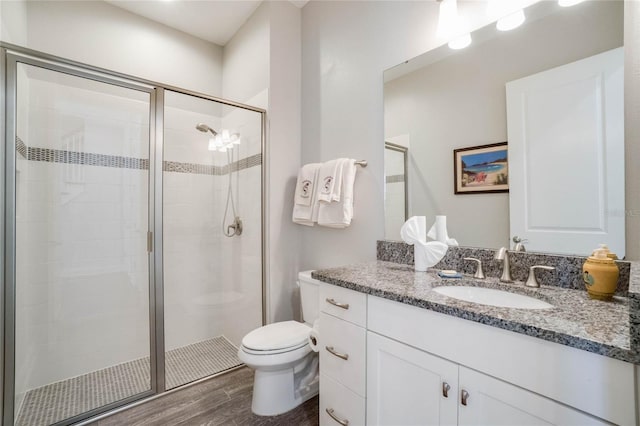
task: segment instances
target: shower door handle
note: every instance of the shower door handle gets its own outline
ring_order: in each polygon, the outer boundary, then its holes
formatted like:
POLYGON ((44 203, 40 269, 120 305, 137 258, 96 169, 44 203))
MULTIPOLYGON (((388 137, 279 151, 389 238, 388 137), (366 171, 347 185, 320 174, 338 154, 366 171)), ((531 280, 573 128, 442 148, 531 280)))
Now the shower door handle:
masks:
POLYGON ((153 232, 149 231, 147 233, 147 250, 150 254, 153 250, 153 232))

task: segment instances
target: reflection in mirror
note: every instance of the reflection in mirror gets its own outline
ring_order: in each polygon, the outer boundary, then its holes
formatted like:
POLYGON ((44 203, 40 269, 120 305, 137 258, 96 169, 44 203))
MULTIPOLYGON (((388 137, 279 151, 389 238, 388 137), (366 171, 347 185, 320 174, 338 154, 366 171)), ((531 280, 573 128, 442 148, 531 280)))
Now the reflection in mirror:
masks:
MULTIPOLYGON (((539 2, 526 9, 527 21, 522 27, 506 33, 498 32, 493 24, 473 33, 474 44, 461 51, 453 51, 443 46, 386 71, 384 88, 385 140, 392 136, 403 135, 411 140, 408 198, 409 216, 424 215, 431 224, 437 215, 446 215, 450 232, 455 235, 461 245, 492 248, 509 247, 511 239, 509 208, 511 193, 454 194, 453 149, 503 142, 508 139, 506 93, 505 87, 507 83, 617 48, 623 45, 623 1, 587 1, 570 8, 561 8, 554 2, 539 2)), ((549 193, 560 194, 569 199, 574 195, 561 182, 548 188, 549 193)), ((387 227, 386 239, 398 239, 398 230, 387 227)), ((538 247, 536 251, 563 252, 558 246, 538 247)), ((586 246, 573 252, 581 255, 588 254, 595 247, 586 246)), ((538 200, 538 205, 551 209, 551 200, 538 200)), ((573 166, 569 151, 565 160, 569 170, 573 166)), ((387 213, 398 207, 389 208, 390 200, 385 200, 387 213)), ((510 181, 514 171, 509 164, 510 181)), ((587 184, 582 191, 592 191, 587 184)))
POLYGON ((403 141, 402 137, 393 138, 399 143, 385 142, 385 225, 387 238, 400 239, 400 229, 402 225, 408 218, 408 190, 407 173, 408 141, 403 141))

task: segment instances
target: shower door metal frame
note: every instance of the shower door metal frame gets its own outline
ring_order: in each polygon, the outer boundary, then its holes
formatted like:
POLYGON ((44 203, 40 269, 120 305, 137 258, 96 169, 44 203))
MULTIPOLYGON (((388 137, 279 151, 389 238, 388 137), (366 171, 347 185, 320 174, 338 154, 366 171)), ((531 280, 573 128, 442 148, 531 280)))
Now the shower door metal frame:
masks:
MULTIPOLYGON (((84 424, 115 411, 123 410, 144 400, 156 397, 166 392, 165 367, 163 257, 163 159, 164 137, 164 95, 167 90, 259 113, 261 117, 261 277, 262 325, 267 324, 267 286, 268 266, 266 261, 267 251, 267 194, 266 183, 268 164, 266 133, 267 129, 266 109, 252 106, 97 67, 0 41, 0 85, 7 89, 0 93, 0 132, 3 128, 4 147, 0 147, 0 161, 5 167, 4 173, 0 173, 0 188, 4 190, 4 196, 0 199, 0 230, 0 237, 4 237, 4 244, 0 244, 0 254, 4 254, 0 263, 0 279, 4 280, 0 291, 0 328, 2 347, 0 351, 0 363, 3 367, 3 384, 0 388, 0 407, 3 424, 9 425, 14 423, 15 383, 15 293, 16 189, 15 185, 16 157, 16 134, 17 64, 22 63, 122 87, 150 93, 149 150, 149 180, 148 229, 152 238, 149 259, 150 378, 151 382, 150 390, 61 421, 55 425, 84 424)), ((209 376, 174 389, 168 392, 207 380, 209 376)))
MULTIPOLYGON (((10 49, 3 49, 3 53, 6 58, 6 91, 7 101, 5 131, 5 249, 4 273, 4 347, 3 424, 12 425, 15 420, 15 382, 16 268, 16 178, 16 145, 17 75, 18 63, 117 86, 149 94, 149 162, 148 185, 149 190, 148 209, 148 231, 153 230, 155 217, 153 208, 154 186, 153 172, 157 166, 153 157, 153 148, 155 125, 154 107, 156 94, 155 88, 119 78, 115 78, 86 69, 21 53, 10 49)), ((155 328, 150 327, 150 378, 151 389, 61 421, 55 424, 62 425, 72 424, 95 415, 152 395, 156 393, 157 359, 155 328)), ((155 296, 153 291, 155 265, 153 253, 149 253, 148 259, 149 273, 149 315, 150 325, 155 324, 155 296)))

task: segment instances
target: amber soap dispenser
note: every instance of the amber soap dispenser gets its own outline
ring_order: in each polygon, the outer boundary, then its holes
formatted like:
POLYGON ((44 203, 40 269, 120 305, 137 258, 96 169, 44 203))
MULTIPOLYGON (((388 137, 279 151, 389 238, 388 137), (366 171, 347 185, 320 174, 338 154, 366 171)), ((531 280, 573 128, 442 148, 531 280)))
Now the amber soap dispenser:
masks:
POLYGON ((588 293, 591 298, 601 300, 610 300, 616 291, 619 274, 619 268, 615 262, 616 256, 610 251, 606 245, 601 244, 599 248, 593 251, 592 255, 587 259, 583 265, 583 278, 588 293))

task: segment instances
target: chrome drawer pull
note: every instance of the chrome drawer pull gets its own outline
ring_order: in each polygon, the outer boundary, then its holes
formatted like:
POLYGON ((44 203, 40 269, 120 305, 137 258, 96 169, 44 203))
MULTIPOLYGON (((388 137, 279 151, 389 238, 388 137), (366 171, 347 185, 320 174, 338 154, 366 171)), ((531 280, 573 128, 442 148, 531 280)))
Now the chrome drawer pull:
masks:
POLYGON ((340 358, 344 360, 348 360, 349 356, 348 354, 344 354, 336 352, 333 347, 327 346, 325 346, 325 349, 329 352, 335 356, 340 358))
POLYGON ((443 381, 442 387, 442 391, 443 397, 448 398, 448 391, 450 390, 450 386, 448 383, 444 382, 443 381))
POLYGON ((336 302, 333 298, 326 298, 326 302, 327 302, 337 307, 347 310, 349 309, 349 304, 340 303, 336 302))
POLYGON ((334 410, 331 408, 327 408, 326 411, 329 416, 338 423, 343 426, 347 426, 349 425, 349 421, 347 420, 342 420, 339 418, 334 414, 334 410))
POLYGON ((461 401, 462 405, 467 406, 467 402, 469 397, 469 393, 466 390, 462 390, 461 393, 461 401))

